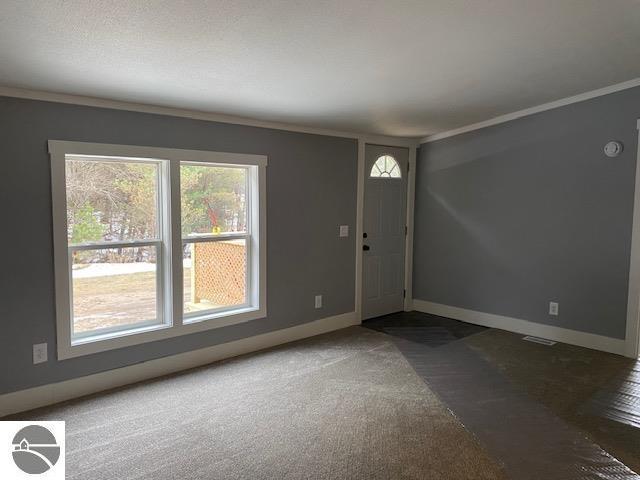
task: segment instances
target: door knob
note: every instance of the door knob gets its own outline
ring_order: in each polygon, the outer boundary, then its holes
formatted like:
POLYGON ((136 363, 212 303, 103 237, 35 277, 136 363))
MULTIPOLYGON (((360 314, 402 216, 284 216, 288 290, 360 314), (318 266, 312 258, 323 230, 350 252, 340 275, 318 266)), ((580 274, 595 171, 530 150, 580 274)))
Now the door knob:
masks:
POLYGON ((370 250, 370 246, 366 245, 363 245, 363 249, 364 251, 368 251, 370 250))

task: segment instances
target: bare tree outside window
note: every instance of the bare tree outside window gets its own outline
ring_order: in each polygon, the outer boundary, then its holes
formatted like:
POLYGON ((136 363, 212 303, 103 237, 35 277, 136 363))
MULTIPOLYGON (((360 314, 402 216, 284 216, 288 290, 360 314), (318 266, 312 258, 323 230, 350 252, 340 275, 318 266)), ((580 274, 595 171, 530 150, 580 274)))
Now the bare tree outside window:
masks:
POLYGON ((152 245, 136 246, 117 246, 117 242, 135 242, 158 239, 158 191, 159 165, 152 162, 130 162, 96 158, 70 157, 65 163, 67 211, 67 230, 72 266, 73 329, 75 336, 98 332, 123 326, 154 322, 157 317, 157 266, 158 248, 152 245))

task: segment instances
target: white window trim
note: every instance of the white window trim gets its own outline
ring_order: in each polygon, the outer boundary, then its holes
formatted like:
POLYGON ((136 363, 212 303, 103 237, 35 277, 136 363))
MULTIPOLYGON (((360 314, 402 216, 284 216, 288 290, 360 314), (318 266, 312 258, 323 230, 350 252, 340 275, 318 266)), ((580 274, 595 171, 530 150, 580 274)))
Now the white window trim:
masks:
POLYGON ((57 354, 59 360, 100 352, 232 325, 265 317, 267 313, 266 296, 266 175, 267 157, 263 155, 245 154, 139 146, 105 144, 49 140, 48 144, 51 162, 52 201, 57 342, 57 354), (164 257, 171 262, 164 275, 164 324, 140 327, 115 334, 98 335, 72 343, 70 324, 71 317, 66 201, 65 158, 66 154, 79 155, 133 158, 167 161, 169 185, 165 186, 166 201, 162 202, 168 209, 165 235, 167 252, 164 257), (180 203, 180 162, 253 166, 255 174, 250 175, 251 191, 258 191, 257 200, 252 202, 252 254, 250 258, 252 272, 258 272, 251 275, 253 297, 251 306, 216 312, 183 324, 182 275, 182 257, 171 252, 181 252, 182 246, 180 203))

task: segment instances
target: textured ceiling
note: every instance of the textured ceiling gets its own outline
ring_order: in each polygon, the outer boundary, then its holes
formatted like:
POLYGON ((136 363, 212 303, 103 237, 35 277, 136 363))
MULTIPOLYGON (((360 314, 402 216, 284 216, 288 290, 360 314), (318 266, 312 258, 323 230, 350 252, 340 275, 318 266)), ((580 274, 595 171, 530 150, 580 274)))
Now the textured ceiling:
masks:
POLYGON ((343 130, 405 136, 420 136, 439 132, 597 88, 640 77, 640 0, 332 0, 212 0, 208 1, 170 0, 1 0, 0 5, 0 85, 231 114, 258 119, 343 130))

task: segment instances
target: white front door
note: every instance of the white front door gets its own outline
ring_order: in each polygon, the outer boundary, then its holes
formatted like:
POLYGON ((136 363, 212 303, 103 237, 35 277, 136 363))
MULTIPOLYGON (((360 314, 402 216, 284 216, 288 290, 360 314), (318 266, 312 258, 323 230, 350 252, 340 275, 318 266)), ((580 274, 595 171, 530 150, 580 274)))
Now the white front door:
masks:
POLYGON ((363 289, 362 296, 363 320, 404 310, 404 284, 407 176, 409 152, 406 148, 365 145, 365 183, 363 239, 363 289))

